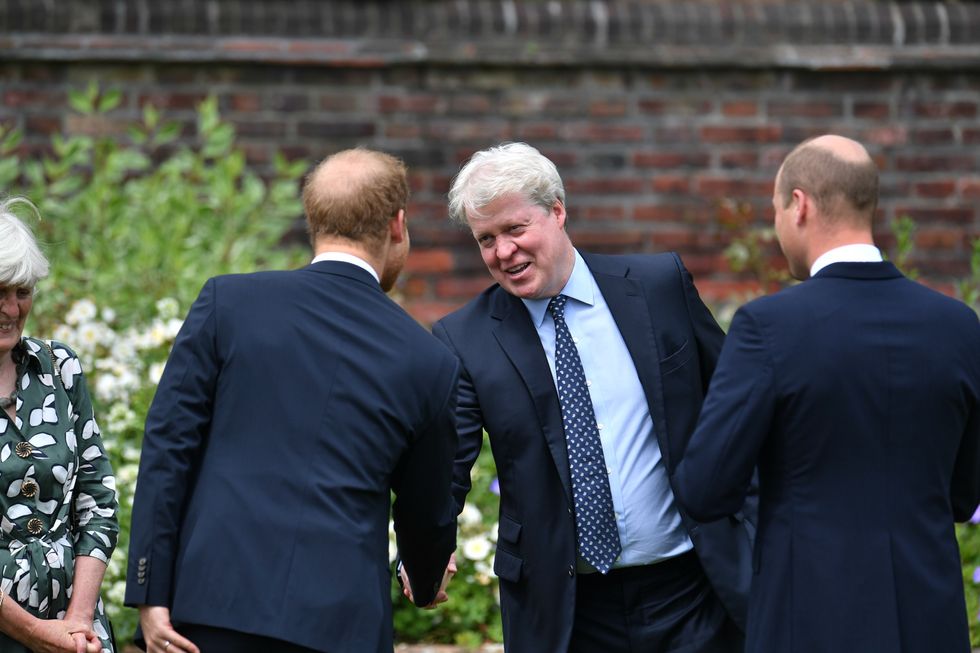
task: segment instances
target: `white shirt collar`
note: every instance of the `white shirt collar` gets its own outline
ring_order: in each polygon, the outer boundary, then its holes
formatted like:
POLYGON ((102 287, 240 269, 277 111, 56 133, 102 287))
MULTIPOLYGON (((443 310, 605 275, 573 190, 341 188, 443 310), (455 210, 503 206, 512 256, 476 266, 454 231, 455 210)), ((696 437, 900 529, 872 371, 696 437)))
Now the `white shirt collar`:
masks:
MULTIPOLYGON (((594 290, 590 271, 578 251, 574 250, 575 257, 572 271, 567 282, 559 294, 567 295, 570 299, 574 299, 591 306, 595 303, 594 290)), ((536 328, 540 328, 544 320, 551 297, 536 299, 521 298, 529 313, 536 328)))
POLYGON ((831 249, 817 258, 812 265, 810 271, 810 277, 814 276, 823 268, 833 263, 844 262, 880 262, 884 259, 879 249, 873 245, 863 244, 850 244, 831 249))
POLYGON ((318 255, 313 259, 312 263, 324 261, 336 261, 349 263, 357 266, 368 272, 380 285, 380 278, 378 273, 371 265, 361 258, 351 254, 340 252, 325 252, 318 255))

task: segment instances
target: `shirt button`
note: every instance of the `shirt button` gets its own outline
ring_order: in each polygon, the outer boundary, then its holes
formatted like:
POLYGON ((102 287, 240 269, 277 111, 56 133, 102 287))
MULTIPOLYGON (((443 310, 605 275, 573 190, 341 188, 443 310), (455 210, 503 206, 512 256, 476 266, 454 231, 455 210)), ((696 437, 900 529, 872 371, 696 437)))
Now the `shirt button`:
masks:
POLYGON ((15 451, 16 455, 22 458, 26 458, 31 455, 33 449, 31 444, 22 440, 15 445, 15 451))
POLYGON ((599 431, 603 430, 604 426, 602 423, 600 423, 596 425, 599 431))
POLYGON ((586 383, 587 387, 591 387, 592 384, 590 380, 587 380, 586 383))

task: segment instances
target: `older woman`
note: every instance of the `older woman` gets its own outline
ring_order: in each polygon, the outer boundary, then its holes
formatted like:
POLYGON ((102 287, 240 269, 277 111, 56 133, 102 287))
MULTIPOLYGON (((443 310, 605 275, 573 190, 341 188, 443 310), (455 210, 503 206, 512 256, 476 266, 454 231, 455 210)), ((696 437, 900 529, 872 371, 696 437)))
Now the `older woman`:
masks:
POLYGON ((100 585, 117 538, 115 481, 103 446, 81 367, 74 353, 66 345, 22 336, 32 306, 36 282, 47 275, 48 264, 28 227, 12 213, 11 206, 20 203, 36 211, 25 199, 0 201, 0 513, 0 652, 15 653, 31 651, 113 653, 108 622, 100 596, 100 585))

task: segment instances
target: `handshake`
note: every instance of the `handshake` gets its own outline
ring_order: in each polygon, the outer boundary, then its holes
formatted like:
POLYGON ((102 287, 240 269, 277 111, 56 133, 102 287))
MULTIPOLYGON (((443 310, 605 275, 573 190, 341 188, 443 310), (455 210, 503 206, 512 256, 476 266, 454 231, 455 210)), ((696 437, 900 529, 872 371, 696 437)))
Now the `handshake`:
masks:
MULTIPOLYGON (((457 572, 457 566, 455 553, 451 554, 438 590, 435 597, 432 602, 424 606, 418 606, 424 609, 434 609, 438 604, 446 602, 449 598, 446 589, 451 579, 457 572)), ((413 602, 415 601, 409 578, 404 565, 400 561, 397 566, 398 579, 401 586, 403 595, 413 602)))

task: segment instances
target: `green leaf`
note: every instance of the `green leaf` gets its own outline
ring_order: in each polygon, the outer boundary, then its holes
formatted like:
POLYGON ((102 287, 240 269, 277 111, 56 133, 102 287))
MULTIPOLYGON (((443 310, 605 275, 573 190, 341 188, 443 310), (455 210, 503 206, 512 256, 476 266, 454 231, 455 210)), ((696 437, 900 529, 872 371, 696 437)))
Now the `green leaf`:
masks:
POLYGON ((0 142, 0 153, 5 155, 16 149, 21 143, 23 135, 20 129, 11 129, 4 137, 2 142, 0 142))
POLYGON ((70 106, 79 113, 87 115, 93 113, 93 105, 87 94, 83 91, 71 89, 68 96, 70 106))
POLYGON ((119 106, 122 100, 122 93, 117 89, 112 89, 104 94, 100 99, 98 105, 98 113, 106 113, 119 106))
POLYGON ((159 120, 159 113, 153 105, 148 103, 143 107, 143 119, 144 123, 149 130, 155 129, 159 120))
POLYGON ((130 139, 134 144, 141 145, 146 144, 148 137, 144 130, 140 126, 132 125, 127 128, 127 133, 130 139))
POLYGON ((154 140, 155 144, 160 145, 166 144, 171 142, 179 136, 181 129, 180 123, 172 121, 164 125, 156 135, 154 140))
POLYGON ((16 178, 19 172, 19 167, 20 161, 16 158, 11 157, 9 158, 0 158, 0 187, 5 188, 9 188, 11 184, 16 178))

